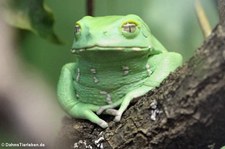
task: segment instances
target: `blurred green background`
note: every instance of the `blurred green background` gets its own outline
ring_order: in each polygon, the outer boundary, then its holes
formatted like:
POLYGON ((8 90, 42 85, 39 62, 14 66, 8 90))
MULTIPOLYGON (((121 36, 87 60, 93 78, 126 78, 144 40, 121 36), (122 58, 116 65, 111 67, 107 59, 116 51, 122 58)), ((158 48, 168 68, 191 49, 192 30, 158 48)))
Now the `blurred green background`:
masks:
MULTIPOLYGON (((203 36, 201 32, 200 26, 198 23, 194 7, 194 0, 172 0, 168 1, 162 0, 139 0, 141 1, 133 0, 95 0, 94 7, 94 16, 115 15, 137 14, 148 24, 152 32, 158 39, 169 51, 176 51, 182 54, 187 61, 192 56, 195 49, 200 46, 203 40, 203 36)), ((54 30, 57 35, 64 43, 63 45, 58 45, 50 42, 28 31, 22 33, 20 37, 19 44, 20 55, 29 66, 41 72, 44 76, 48 80, 52 87, 56 87, 57 82, 61 68, 64 64, 75 60, 75 57, 69 52, 73 41, 73 31, 74 23, 86 14, 85 8, 86 6, 85 0, 68 0, 64 1, 46 0, 45 2, 52 11, 55 19, 54 30)), ((211 26, 214 27, 218 22, 218 18, 216 2, 212 0, 202 1, 202 3, 205 11, 209 19, 211 26)))
MULTIPOLYGON (((14 2, 13 8, 9 9, 0 13, 0 28, 1 33, 0 44, 0 76, 2 80, 0 84, 0 118, 3 125, 0 124, 0 142, 12 142, 12 138, 22 141, 18 138, 21 137, 24 142, 32 142, 23 137, 25 136, 29 138, 33 136, 47 144, 57 136, 60 126, 62 117, 66 114, 59 107, 56 101, 56 88, 61 68, 65 64, 76 60, 75 56, 70 53, 73 40, 74 23, 86 15, 86 0, 69 0, 61 1, 51 0, 5 0, 5 2, 14 2), (33 32, 22 30, 13 30, 1 20, 3 17, 12 25, 21 28, 26 28, 32 30, 33 32), (56 39, 55 33, 64 44, 56 44, 50 41, 56 39), (43 8, 43 1, 45 2, 45 7, 53 12, 48 14, 43 8), (53 27, 55 34, 52 31, 52 15, 55 20, 53 27), (14 40, 14 31, 16 31, 16 44, 14 40), (7 15, 7 10, 13 11, 7 15), (18 12, 16 8, 20 8, 18 12), (4 118, 9 120, 8 122, 4 118)), ((194 4, 195 0, 171 0, 169 1, 163 0, 94 0, 94 16, 116 15, 137 14, 148 24, 155 37, 170 51, 175 51, 181 53, 186 61, 189 59, 197 48, 201 45, 204 39, 195 12, 194 4)), ((215 0, 201 0, 202 3, 212 28, 218 23, 218 16, 216 2, 215 0)))

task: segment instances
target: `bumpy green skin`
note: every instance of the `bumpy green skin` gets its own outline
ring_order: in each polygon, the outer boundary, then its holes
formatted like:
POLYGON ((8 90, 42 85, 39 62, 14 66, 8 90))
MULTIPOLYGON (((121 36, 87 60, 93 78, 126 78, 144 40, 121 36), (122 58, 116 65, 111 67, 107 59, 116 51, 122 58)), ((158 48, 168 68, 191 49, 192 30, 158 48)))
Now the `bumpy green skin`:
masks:
POLYGON ((120 121, 122 114, 127 108, 132 99, 143 95, 156 87, 173 71, 182 64, 182 56, 177 53, 167 51, 156 38, 152 35, 148 26, 144 23, 142 19, 135 15, 128 15, 126 16, 116 16, 94 17, 86 16, 76 23, 81 27, 75 34, 72 50, 77 56, 77 62, 68 64, 65 65, 62 69, 58 85, 58 101, 66 112, 73 117, 85 119, 97 124, 103 128, 108 127, 108 124, 96 115, 103 113, 115 116, 115 121, 120 121), (127 22, 136 24, 135 31, 131 32, 124 30, 123 25, 127 23, 127 22), (119 109, 114 109, 119 106, 119 109))

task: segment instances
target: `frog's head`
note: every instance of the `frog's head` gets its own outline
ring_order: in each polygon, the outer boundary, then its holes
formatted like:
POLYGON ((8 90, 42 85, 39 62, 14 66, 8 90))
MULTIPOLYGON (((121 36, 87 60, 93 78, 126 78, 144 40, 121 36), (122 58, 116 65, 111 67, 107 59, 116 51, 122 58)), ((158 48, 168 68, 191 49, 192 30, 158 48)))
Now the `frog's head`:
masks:
POLYGON ((104 50, 104 51, 109 50, 115 50, 122 51, 120 50, 133 51, 143 51, 148 50, 151 46, 150 40, 151 36, 150 30, 141 18, 136 15, 128 15, 124 16, 113 16, 97 17, 85 16, 75 24, 75 28, 74 32, 75 36, 74 41, 72 48, 72 53, 77 53, 85 51, 104 50))

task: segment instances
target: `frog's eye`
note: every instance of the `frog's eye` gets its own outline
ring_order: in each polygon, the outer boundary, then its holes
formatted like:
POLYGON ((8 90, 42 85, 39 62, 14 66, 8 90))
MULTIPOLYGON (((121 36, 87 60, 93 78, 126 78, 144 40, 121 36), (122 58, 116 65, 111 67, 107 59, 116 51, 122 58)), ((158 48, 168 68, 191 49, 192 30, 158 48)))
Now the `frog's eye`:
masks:
POLYGON ((76 23, 76 24, 74 28, 74 35, 76 40, 78 40, 81 34, 81 28, 80 24, 76 23))
POLYGON ((128 38, 129 39, 133 38, 137 36, 140 30, 139 28, 141 28, 137 25, 139 24, 133 21, 126 21, 128 22, 124 22, 121 27, 121 31, 124 37, 128 38))
POLYGON ((131 22, 126 22, 128 23, 123 24, 122 28, 124 32, 127 32, 132 33, 136 31, 137 25, 136 24, 131 22))
POLYGON ((79 34, 81 31, 81 26, 78 24, 76 24, 74 29, 74 33, 77 34, 79 34))

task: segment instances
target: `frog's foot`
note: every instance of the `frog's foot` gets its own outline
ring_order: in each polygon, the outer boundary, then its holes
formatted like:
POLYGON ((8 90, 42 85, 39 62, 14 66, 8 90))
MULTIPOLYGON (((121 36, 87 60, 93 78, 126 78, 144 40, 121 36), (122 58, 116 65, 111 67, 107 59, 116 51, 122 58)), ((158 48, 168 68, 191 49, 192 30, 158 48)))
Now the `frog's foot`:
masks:
MULTIPOLYGON (((118 111, 114 109, 114 106, 110 105, 105 105, 107 106, 103 106, 99 107, 99 108, 96 113, 98 114, 96 115, 99 115, 103 113, 107 113, 105 114, 109 113, 110 114, 111 113, 115 113, 115 111, 118 111), (111 111, 114 110, 113 112, 111 111)), ((112 115, 113 115, 114 114, 112 114, 112 115)))
MULTIPOLYGON (((100 107, 95 105, 89 104, 87 104, 79 102, 77 103, 73 106, 69 112, 69 114, 73 117, 77 118, 86 119, 98 125, 103 128, 107 128, 108 127, 108 123, 103 120, 97 116, 94 112, 96 112, 99 108, 100 107)), ((108 111, 106 112, 113 112, 110 110, 108 111)))
POLYGON ((98 114, 96 115, 99 115, 103 113, 109 114, 110 115, 114 115, 114 116, 118 115, 118 110, 113 109, 117 107, 121 104, 122 100, 121 98, 120 100, 119 100, 116 102, 109 105, 105 105, 100 107, 99 108, 96 113, 98 114))
POLYGON ((152 89, 153 89, 152 87, 144 86, 141 87, 136 89, 128 93, 123 100, 121 105, 118 111, 118 114, 119 115, 115 116, 114 120, 115 122, 119 122, 121 119, 122 115, 129 105, 132 99, 139 97, 145 94, 152 89))
POLYGON ((119 114, 118 110, 114 109, 105 109, 107 110, 103 111, 103 114, 106 114, 114 116, 120 115, 119 114))

